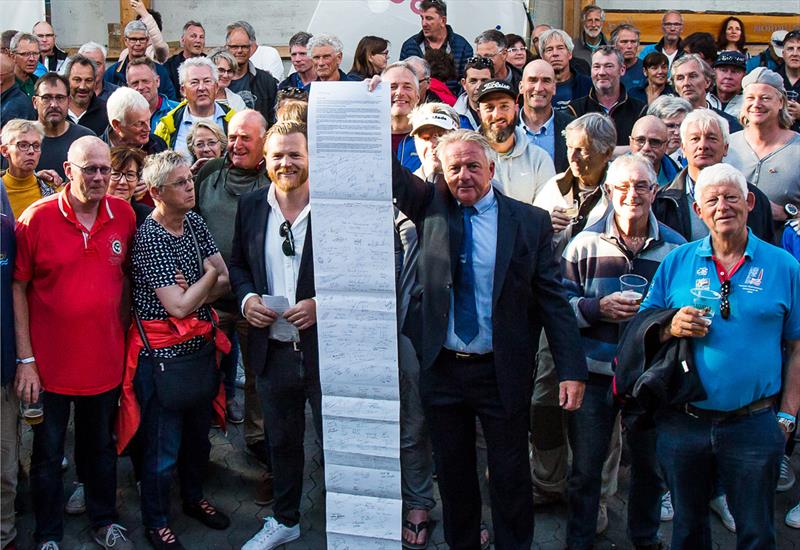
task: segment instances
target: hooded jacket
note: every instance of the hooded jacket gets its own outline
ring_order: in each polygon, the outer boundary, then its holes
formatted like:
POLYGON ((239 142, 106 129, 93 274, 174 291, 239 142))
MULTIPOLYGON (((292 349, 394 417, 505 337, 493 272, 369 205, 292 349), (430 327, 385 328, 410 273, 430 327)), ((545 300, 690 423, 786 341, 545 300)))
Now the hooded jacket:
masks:
POLYGON ((514 130, 514 146, 507 154, 498 154, 495 163, 494 186, 507 196, 528 204, 532 204, 539 190, 556 174, 552 160, 544 150, 532 144, 522 128, 516 126, 514 130))
MULTIPOLYGON (((445 48, 453 57, 456 69, 456 73, 459 77, 464 74, 465 68, 467 63, 467 59, 473 55, 473 49, 469 42, 462 36, 455 33, 450 25, 446 25, 447 33, 447 37, 445 41, 445 48)), ((424 59, 424 54, 422 45, 425 44, 425 37, 421 30, 420 32, 408 38, 402 45, 399 59, 402 60, 412 56, 418 56, 424 59)), ((460 82, 456 79, 446 82, 449 89, 456 95, 460 92, 460 82)))

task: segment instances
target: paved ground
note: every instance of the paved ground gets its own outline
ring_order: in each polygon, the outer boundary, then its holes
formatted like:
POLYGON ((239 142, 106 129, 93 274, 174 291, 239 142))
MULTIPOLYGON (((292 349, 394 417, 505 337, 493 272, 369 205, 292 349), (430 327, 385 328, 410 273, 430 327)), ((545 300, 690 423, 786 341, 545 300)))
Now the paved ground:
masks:
MULTIPOLYGON (((264 473, 257 462, 243 452, 244 442, 239 426, 230 426, 227 435, 213 429, 211 436, 213 446, 205 491, 207 498, 231 517, 232 525, 225 531, 212 531, 181 513, 176 490, 173 499, 174 520, 172 526, 187 549, 237 549, 260 528, 260 518, 270 513, 270 509, 257 506, 253 502, 255 484, 264 473)), ((313 431, 309 425, 307 432, 307 457, 305 467, 304 497, 302 502, 301 539, 284 547, 288 550, 325 549, 324 478, 320 462, 320 452, 308 434, 313 431)), ((138 500, 129 459, 124 458, 119 461, 118 502, 121 523, 127 527, 138 548, 148 548, 140 522, 138 500)), ((564 548, 566 517, 566 505, 558 505, 537 511, 534 549, 553 550, 564 548)), ((596 541, 597 550, 632 548, 625 535, 625 511, 628 480, 627 470, 622 467, 618 495, 612 500, 609 510, 610 525, 607 532, 596 541)), ((776 496, 776 523, 780 550, 800 550, 800 531, 787 528, 783 522, 784 513, 800 499, 800 482, 791 491, 776 496)), ((62 547, 69 550, 95 548, 89 529, 87 516, 66 517, 66 531, 62 547)), ((23 512, 19 516, 18 548, 22 550, 32 548, 33 517, 30 502, 25 499, 23 512)), ((713 516, 712 525, 715 547, 721 549, 735 548, 735 536, 726 531, 717 518, 713 516)), ((429 548, 446 549, 441 524, 441 510, 438 506, 431 515, 437 522, 429 548)), ((23 434, 24 460, 27 465, 32 440, 30 429, 23 434)), ((64 476, 68 496, 76 477, 72 465, 64 476)), ((668 540, 672 524, 662 523, 662 537, 668 540)), ((795 452, 795 470, 800 472, 800 456, 795 452)), ((484 507, 484 518, 490 519, 488 507, 484 507)), ((70 440, 68 456, 72 456, 70 440)))

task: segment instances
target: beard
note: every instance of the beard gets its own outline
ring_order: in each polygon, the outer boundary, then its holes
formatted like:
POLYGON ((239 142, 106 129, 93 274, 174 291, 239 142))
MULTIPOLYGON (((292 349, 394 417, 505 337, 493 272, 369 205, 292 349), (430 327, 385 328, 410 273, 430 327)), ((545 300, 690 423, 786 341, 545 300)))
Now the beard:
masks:
POLYGON ((483 134, 491 144, 502 143, 508 140, 514 133, 516 125, 516 119, 510 124, 503 129, 496 130, 483 120, 481 123, 481 129, 483 134))
POLYGON ((268 176, 278 189, 285 193, 298 188, 304 184, 308 179, 308 168, 299 169, 295 177, 287 178, 282 177, 285 171, 281 169, 277 170, 268 170, 268 176))

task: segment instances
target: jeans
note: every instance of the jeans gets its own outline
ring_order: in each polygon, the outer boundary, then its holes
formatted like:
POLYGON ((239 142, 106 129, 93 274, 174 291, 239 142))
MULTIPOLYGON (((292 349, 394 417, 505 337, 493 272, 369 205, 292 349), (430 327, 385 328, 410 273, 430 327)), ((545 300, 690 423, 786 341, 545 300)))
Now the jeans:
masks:
POLYGON ((2 471, 0 475, 0 548, 4 548, 16 538, 15 515, 15 499, 16 495, 19 457, 19 434, 20 430, 19 409, 19 403, 12 380, 0 390, 0 420, 1 424, 0 433, 1 437, 0 464, 2 471))
POLYGON ((321 392, 318 371, 307 368, 302 353, 294 350, 292 344, 270 340, 265 369, 256 378, 256 386, 269 439, 273 478, 273 493, 275 500, 272 513, 279 523, 291 527, 299 522, 302 491, 304 460, 305 406, 307 400, 311 404, 317 438, 322 442, 321 403, 321 392))
POLYGON ((774 496, 779 475, 779 463, 785 444, 785 438, 772 409, 764 409, 753 414, 736 417, 723 421, 695 418, 685 413, 672 410, 662 411, 656 417, 658 455, 671 492, 675 512, 671 546, 673 550, 703 550, 712 548, 708 503, 712 496, 715 478, 720 480, 737 528, 737 546, 738 550, 775 548, 774 513, 774 496))
POLYGON ((410 340, 404 334, 398 334, 399 355, 400 411, 400 447, 401 479, 403 502, 405 509, 431 510, 435 505, 432 476, 433 462, 430 437, 424 415, 419 388, 419 361, 410 340))
POLYGON ((149 359, 140 357, 134 384, 142 415, 139 430, 142 460, 141 475, 141 506, 143 525, 148 528, 158 529, 169 525, 170 491, 173 471, 177 465, 182 500, 186 503, 196 503, 203 499, 202 482, 211 447, 208 436, 211 425, 213 405, 210 401, 187 411, 176 412, 163 408, 154 390, 152 364, 149 359))
POLYGON ((86 506, 92 528, 96 529, 116 521, 116 453, 112 434, 119 396, 119 388, 91 396, 70 396, 46 392, 42 394, 44 409, 44 422, 34 427, 30 482, 36 520, 35 541, 40 542, 51 540, 60 541, 63 536, 64 491, 61 464, 64 454, 64 445, 70 413, 70 405, 74 402, 75 410, 74 426, 75 430, 76 462, 81 462, 80 468, 83 478, 86 506))
MULTIPOLYGON (((567 489, 569 508, 567 531, 567 543, 570 548, 591 548, 594 542, 600 497, 603 466, 609 451, 609 445, 617 419, 618 411, 609 398, 611 377, 590 373, 581 408, 571 414, 569 418, 569 439, 573 454, 572 468, 567 489)), ((634 544, 651 544, 656 542, 660 518, 661 483, 657 471, 655 452, 655 439, 652 432, 628 433, 631 455, 631 480, 629 500, 628 531, 634 544)))

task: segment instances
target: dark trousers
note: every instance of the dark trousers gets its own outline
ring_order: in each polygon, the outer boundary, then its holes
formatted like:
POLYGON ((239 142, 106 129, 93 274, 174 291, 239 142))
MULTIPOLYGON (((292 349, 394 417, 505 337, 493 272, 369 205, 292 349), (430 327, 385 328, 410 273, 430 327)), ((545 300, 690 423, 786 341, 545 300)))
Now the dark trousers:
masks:
POLYGON ((208 402, 189 410, 177 412, 166 409, 160 403, 153 386, 152 365, 149 360, 140 358, 134 384, 142 412, 141 423, 138 432, 142 464, 141 470, 141 506, 143 525, 148 528, 161 528, 169 525, 170 491, 173 471, 177 465, 182 501, 189 503, 196 503, 203 499, 202 482, 210 451, 209 433, 212 417, 212 402, 208 402))
MULTIPOLYGON (((603 464, 606 459, 618 411, 609 398, 609 390, 612 378, 604 375, 590 374, 586 387, 582 407, 569 415, 569 438, 573 456, 567 491, 569 506, 567 541, 569 547, 577 549, 591 549, 594 543, 601 490, 603 464)), ((655 434, 653 430, 627 433, 631 456, 631 479, 628 514, 628 531, 633 543, 643 545, 656 543, 660 519, 661 480, 658 473, 655 452, 655 434)))
POLYGON ((90 396, 71 396, 45 392, 42 397, 44 408, 44 422, 34 427, 30 482, 36 521, 35 539, 38 543, 50 540, 61 541, 63 534, 64 492, 61 467, 71 403, 75 404, 75 435, 76 459, 83 474, 86 506, 92 527, 98 528, 116 521, 116 454, 112 434, 119 395, 119 388, 96 395, 90 396))
POLYGON ((752 414, 721 421, 695 418, 679 411, 665 411, 656 416, 658 454, 671 494, 675 512, 671 545, 672 550, 704 550, 712 548, 708 502, 711 498, 716 478, 720 480, 737 528, 737 546, 738 550, 775 548, 774 511, 774 495, 779 475, 779 465, 785 444, 784 436, 771 409, 766 409, 752 414))
POLYGON ((496 548, 500 550, 513 549, 529 549, 533 541, 534 518, 532 490, 528 454, 528 415, 525 409, 512 416, 507 415, 500 400, 493 361, 456 359, 451 353, 443 352, 432 367, 422 374, 421 386, 425 388, 423 399, 434 448, 439 488, 442 499, 445 539, 453 550, 478 550, 480 546, 481 501, 477 468, 475 418, 479 419, 485 436, 488 458, 490 495, 496 548))
POLYGON ((269 444, 273 477, 273 492, 274 496, 273 515, 278 522, 289 527, 296 525, 300 518, 299 508, 301 503, 304 460, 304 448, 305 410, 306 400, 311 405, 317 438, 322 442, 321 405, 321 392, 318 371, 306 369, 301 352, 295 351, 291 343, 284 343, 271 340, 268 348, 266 365, 262 373, 257 376, 256 385, 263 414, 265 431, 269 434, 269 444))

